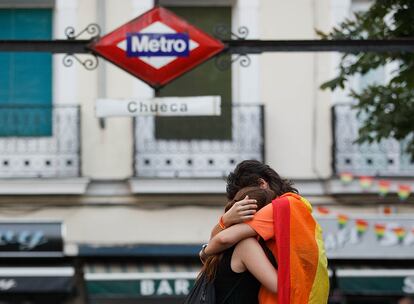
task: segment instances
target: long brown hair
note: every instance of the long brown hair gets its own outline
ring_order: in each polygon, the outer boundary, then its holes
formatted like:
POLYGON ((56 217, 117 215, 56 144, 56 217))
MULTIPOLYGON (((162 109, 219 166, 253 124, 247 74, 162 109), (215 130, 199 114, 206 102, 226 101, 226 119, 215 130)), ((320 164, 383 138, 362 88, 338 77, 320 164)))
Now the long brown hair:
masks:
MULTIPOLYGON (((275 197, 275 193, 270 189, 263 189, 259 187, 256 186, 252 187, 245 187, 239 190, 236 194, 233 200, 229 201, 225 207, 225 213, 234 205, 234 203, 243 199, 247 196, 251 199, 255 199, 257 202, 257 210, 259 210, 271 202, 275 197)), ((200 273, 205 273, 209 281, 211 281, 215 278, 218 266, 223 254, 222 253, 208 257, 204 264, 200 273)))

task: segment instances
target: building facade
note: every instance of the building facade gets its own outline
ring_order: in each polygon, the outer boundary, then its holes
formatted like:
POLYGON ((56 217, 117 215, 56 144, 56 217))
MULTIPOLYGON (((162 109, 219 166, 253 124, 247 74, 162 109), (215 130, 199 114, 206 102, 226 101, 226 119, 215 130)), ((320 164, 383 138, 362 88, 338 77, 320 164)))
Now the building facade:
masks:
MULTIPOLYGON (((401 201, 397 195, 400 185, 414 187, 414 164, 403 152, 404 144, 390 139, 379 144, 354 145, 359 124, 346 91, 322 92, 318 86, 334 76, 340 53, 267 53, 249 56, 249 65, 245 68, 237 60, 224 72, 217 68, 213 59, 157 91, 101 58, 97 70, 88 71, 75 61, 71 67, 64 66, 65 54, 0 53, 0 130, 0 243, 2 254, 0 272, 0 303, 129 303, 179 303, 191 287, 200 267, 197 254, 201 244, 206 242, 225 205, 225 176, 243 159, 255 159, 266 162, 283 176, 293 180, 301 193, 311 201, 325 231, 332 282, 332 303, 397 303, 398 299, 414 295, 414 245, 410 240, 414 233, 414 207, 412 197, 401 201), (95 118, 95 101, 103 98, 122 99, 202 95, 221 95, 223 115, 213 118, 143 117, 95 118), (52 290, 45 290, 33 283, 33 276, 37 282, 61 282, 52 290), (376 225, 385 225, 384 239, 378 239, 376 225), (387 191, 381 191, 380 179, 388 182, 387 191), (34 244, 30 250, 25 240, 34 244)), ((248 28, 248 39, 317 39, 315 28, 326 31, 356 11, 366 9, 370 2, 355 0, 283 1, 261 0, 160 0, 158 4, 167 8, 210 34, 214 34, 219 26, 230 29, 237 35, 240 27, 248 28)), ((91 23, 98 23, 104 35, 155 6, 153 0, 65 0, 9 1, 0 1, 0 39, 66 39, 65 30, 72 25, 77 33, 91 23)), ((391 67, 352 81, 353 88, 387 79, 391 67)), ((89 55, 78 55, 80 60, 87 60, 89 55)), ((89 39, 85 32, 80 38, 89 39)))

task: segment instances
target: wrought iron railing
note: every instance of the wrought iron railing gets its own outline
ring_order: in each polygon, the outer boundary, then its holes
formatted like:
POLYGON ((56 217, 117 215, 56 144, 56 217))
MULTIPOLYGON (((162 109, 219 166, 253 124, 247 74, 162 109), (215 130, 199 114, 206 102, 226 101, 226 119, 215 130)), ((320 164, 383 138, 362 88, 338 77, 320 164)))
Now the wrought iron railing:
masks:
POLYGON ((356 111, 349 105, 342 104, 334 106, 333 110, 334 142, 333 149, 334 169, 337 174, 344 172, 349 172, 358 175, 385 176, 414 176, 414 162, 412 162, 410 156, 404 153, 405 144, 404 141, 400 142, 392 138, 383 140, 379 143, 372 143, 356 144, 355 141, 358 137, 358 130, 362 122, 362 118, 357 118, 356 111))
POLYGON ((76 177, 80 175, 80 111, 78 106, 62 106, 49 107, 35 106, 0 106, 0 178, 20 178, 43 177, 76 177))
POLYGON ((161 140, 155 138, 155 117, 139 117, 135 119, 134 127, 135 139, 135 165, 135 176, 142 177, 209 177, 213 178, 226 176, 232 170, 239 161, 246 159, 255 159, 263 161, 264 157, 264 110, 262 105, 233 105, 232 109, 231 140, 161 140))

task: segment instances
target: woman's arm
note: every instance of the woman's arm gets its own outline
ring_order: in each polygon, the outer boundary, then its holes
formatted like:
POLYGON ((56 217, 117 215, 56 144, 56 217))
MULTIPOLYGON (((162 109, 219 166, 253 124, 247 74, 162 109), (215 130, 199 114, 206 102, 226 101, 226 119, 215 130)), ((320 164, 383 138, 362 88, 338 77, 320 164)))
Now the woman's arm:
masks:
POLYGON ((236 247, 232 259, 236 258, 241 260, 241 261, 247 270, 264 286, 271 292, 276 293, 277 291, 277 272, 276 270, 267 257, 263 249, 259 243, 255 238, 248 238, 239 242, 236 247))
MULTIPOLYGON (((240 241, 246 238, 255 236, 258 234, 248 225, 243 223, 241 224, 237 224, 230 227, 219 233, 209 241, 208 246, 204 249, 203 253, 207 255, 207 256, 221 252, 226 249, 234 245, 240 241)), ((205 257, 200 256, 203 261, 205 257)))
MULTIPOLYGON (((257 206, 257 201, 246 196, 243 200, 237 202, 224 214, 222 219, 225 227, 229 227, 235 224, 241 223, 245 221, 251 220, 256 212, 257 206)), ((210 236, 210 239, 219 233, 219 232, 223 230, 218 223, 213 229, 210 236)))

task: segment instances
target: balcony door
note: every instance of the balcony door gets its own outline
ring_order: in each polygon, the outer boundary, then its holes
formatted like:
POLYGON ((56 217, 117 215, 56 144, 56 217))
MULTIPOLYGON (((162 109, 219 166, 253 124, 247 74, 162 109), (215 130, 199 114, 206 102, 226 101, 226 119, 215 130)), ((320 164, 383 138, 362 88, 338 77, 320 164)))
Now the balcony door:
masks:
MULTIPOLYGON (((231 105, 231 76, 231 69, 221 71, 215 65, 214 58, 197 67, 191 71, 160 90, 157 95, 162 97, 171 96, 188 96, 217 95, 221 96, 222 102, 222 115, 218 117, 160 117, 156 119, 155 135, 157 139, 190 140, 231 140, 232 136, 231 125, 232 110, 231 105)), ((170 10, 197 27, 211 35, 214 35, 214 29, 219 25, 223 25, 230 29, 231 27, 231 16, 232 12, 231 7, 180 7, 166 7, 170 10)))
MULTIPOLYGON (((47 53, 16 52, 0 53, 0 136, 50 136, 52 132, 51 105, 52 99, 52 55, 47 53)), ((8 39, 49 40, 52 36, 52 9, 0 9, 0 39, 8 39)))

